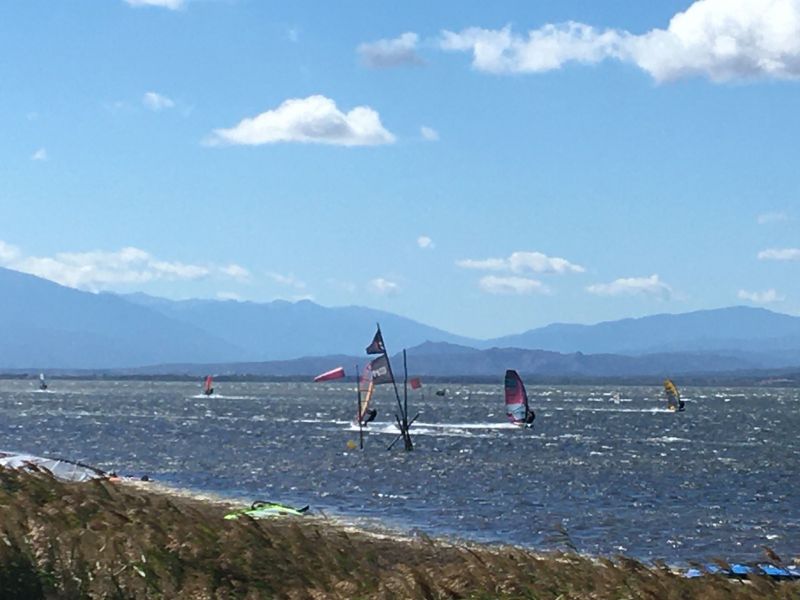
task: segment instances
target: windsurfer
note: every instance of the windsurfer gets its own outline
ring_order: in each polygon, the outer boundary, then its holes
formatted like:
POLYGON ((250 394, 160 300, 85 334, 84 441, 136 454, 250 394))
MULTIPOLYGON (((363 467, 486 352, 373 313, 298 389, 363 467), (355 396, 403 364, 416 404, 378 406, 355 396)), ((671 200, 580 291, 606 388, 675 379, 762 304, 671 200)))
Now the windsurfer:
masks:
POLYGON ((370 422, 371 422, 376 418, 377 414, 377 410, 373 408, 366 410, 363 416, 362 425, 366 426, 370 422))

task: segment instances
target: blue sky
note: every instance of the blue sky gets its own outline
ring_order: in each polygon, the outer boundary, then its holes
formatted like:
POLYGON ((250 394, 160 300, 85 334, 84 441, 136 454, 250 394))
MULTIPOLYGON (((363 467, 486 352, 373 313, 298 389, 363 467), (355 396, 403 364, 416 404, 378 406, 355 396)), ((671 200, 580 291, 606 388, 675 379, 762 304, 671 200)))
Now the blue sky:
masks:
POLYGON ((256 0, 9 0, 0 5, 0 264, 91 291, 140 291, 173 298, 311 299, 324 305, 364 305, 388 310, 461 334, 488 338, 554 322, 588 322, 748 303, 800 315, 799 159, 800 0, 700 0, 696 2, 553 1, 484 3, 271 2, 256 0))

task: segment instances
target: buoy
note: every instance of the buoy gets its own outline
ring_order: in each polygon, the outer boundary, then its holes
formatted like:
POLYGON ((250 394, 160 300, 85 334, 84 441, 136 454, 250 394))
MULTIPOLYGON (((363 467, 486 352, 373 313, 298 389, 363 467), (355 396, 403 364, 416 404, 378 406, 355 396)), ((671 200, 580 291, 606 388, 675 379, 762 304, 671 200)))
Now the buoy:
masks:
POLYGON ((357 446, 356 442, 352 440, 348 440, 346 444, 347 448, 351 450, 355 449, 357 446))

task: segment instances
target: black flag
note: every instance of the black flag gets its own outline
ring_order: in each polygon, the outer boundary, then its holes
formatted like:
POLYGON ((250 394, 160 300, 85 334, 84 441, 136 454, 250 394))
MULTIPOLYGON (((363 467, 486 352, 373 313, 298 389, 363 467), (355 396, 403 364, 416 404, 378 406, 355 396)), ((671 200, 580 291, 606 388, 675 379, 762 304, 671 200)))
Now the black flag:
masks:
POLYGON ((381 354, 385 353, 385 348, 384 343, 380 329, 378 329, 370 345, 366 349, 366 354, 381 354))
POLYGON ((389 366, 387 356, 381 356, 370 362, 371 380, 374 385, 393 383, 393 378, 389 366))

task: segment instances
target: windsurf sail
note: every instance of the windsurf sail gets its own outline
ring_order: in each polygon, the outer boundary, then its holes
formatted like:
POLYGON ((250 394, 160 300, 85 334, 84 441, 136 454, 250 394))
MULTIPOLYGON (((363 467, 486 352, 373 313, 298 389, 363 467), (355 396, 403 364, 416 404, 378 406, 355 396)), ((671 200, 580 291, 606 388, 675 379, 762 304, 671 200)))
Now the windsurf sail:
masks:
POLYGON ((531 425, 536 416, 529 406, 528 398, 523 381, 515 370, 510 369, 506 371, 504 384, 505 392, 505 401, 506 413, 512 423, 522 426, 527 426, 531 425))
POLYGON ((371 413, 370 406, 375 384, 372 378, 373 373, 369 362, 365 367, 359 379, 359 393, 360 403, 358 413, 356 416, 356 424, 365 424, 371 413))
POLYGON ((44 373, 40 373, 39 378, 39 389, 42 390, 46 390, 48 389, 48 385, 46 381, 44 373))
POLYGON ((82 463, 57 458, 41 457, 27 454, 5 451, 0 451, 0 466, 7 468, 32 471, 39 471, 44 470, 60 480, 76 482, 83 482, 95 479, 110 479, 116 477, 114 475, 82 463))
POLYGON ((343 367, 337 367, 337 368, 330 370, 319 375, 313 378, 313 382, 319 382, 333 380, 345 377, 345 372, 343 367))
POLYGON ((249 509, 241 509, 225 515, 223 519, 230 520, 235 520, 244 515, 254 519, 258 519, 291 516, 303 516, 309 509, 308 505, 301 507, 293 507, 279 503, 263 501, 254 501, 249 509))
POLYGON ((685 407, 685 403, 681 398, 678 389, 670 379, 665 379, 664 384, 664 389, 667 401, 667 408, 671 411, 683 411, 685 407))
POLYGON ((422 383, 420 378, 412 378, 409 382, 411 388, 414 389, 419 389, 422 387, 422 383))
POLYGON ((212 395, 214 391, 213 384, 213 377, 209 374, 204 381, 203 389, 203 393, 208 396, 212 395))

